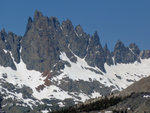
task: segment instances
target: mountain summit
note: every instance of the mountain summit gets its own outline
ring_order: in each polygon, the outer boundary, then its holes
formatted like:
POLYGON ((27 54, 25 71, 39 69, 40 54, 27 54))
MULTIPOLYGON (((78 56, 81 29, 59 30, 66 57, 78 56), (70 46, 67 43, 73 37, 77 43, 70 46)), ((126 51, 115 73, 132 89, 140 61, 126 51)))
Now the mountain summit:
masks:
POLYGON ((24 109, 24 113, 28 111, 32 113, 37 111, 44 112, 43 110, 47 110, 47 111, 59 109, 59 108, 68 106, 85 101, 87 99, 93 98, 98 96, 109 95, 110 93, 120 91, 124 89, 128 86, 144 77, 150 76, 150 50, 141 51, 135 43, 131 44, 127 47, 120 41, 117 42, 115 46, 114 51, 110 52, 107 46, 102 47, 97 31, 91 36, 85 33, 80 25, 74 27, 71 21, 67 19, 61 23, 60 23, 56 17, 46 17, 40 12, 36 10, 33 19, 29 17, 24 36, 18 36, 12 32, 6 33, 4 29, 0 33, 0 89, 2 100, 2 109, 8 113, 13 113, 10 111, 15 109, 18 113, 24 109))

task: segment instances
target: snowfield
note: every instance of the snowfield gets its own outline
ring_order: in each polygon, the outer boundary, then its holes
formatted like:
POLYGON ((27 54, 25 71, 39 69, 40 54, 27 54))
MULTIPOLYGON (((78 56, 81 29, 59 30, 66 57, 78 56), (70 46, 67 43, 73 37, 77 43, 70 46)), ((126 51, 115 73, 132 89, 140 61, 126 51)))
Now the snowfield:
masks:
POLYGON ((64 61, 66 61, 70 63, 71 65, 71 67, 69 67, 65 66, 65 69, 61 71, 63 71, 63 73, 56 77, 57 81, 61 80, 63 78, 68 77, 73 80, 75 81, 81 80, 90 82, 90 78, 92 80, 96 80, 105 85, 106 86, 110 87, 111 85, 115 85, 117 90, 118 89, 121 90, 132 84, 133 82, 137 81, 142 78, 147 76, 150 75, 150 69, 149 71, 150 65, 150 59, 141 59, 141 63, 138 62, 126 64, 119 64, 110 66, 106 64, 105 65, 106 73, 102 72, 99 68, 95 67, 91 67, 87 64, 85 60, 80 58, 77 55, 77 62, 75 63, 70 61, 70 60, 66 55, 65 53, 61 53, 60 58, 64 61), (87 68, 90 68, 102 73, 103 74, 98 74, 93 71, 92 71, 87 68))
MULTIPOLYGON (((120 90, 120 91, 128 86, 144 77, 146 77, 150 75, 150 59, 141 59, 141 63, 137 62, 126 64, 120 64, 109 66, 105 64, 106 73, 102 72, 101 70, 96 67, 92 67, 88 65, 84 59, 82 59, 75 55, 77 58, 77 62, 75 63, 70 61, 70 60, 63 51, 60 56, 60 59, 69 63, 70 63, 71 67, 68 67, 66 64, 64 70, 60 70, 63 72, 61 74, 57 76, 52 78, 51 81, 61 81, 64 78, 68 77, 68 78, 74 80, 72 81, 77 81, 81 80, 90 82, 91 80, 95 80, 106 86, 110 87, 111 86, 115 86, 112 90, 120 90), (96 71, 100 73, 95 73, 95 70, 96 71)), ((15 63, 17 70, 13 70, 9 67, 6 67, 0 66, 0 78, 3 82, 7 82, 12 84, 16 87, 22 88, 24 85, 31 88, 33 92, 32 96, 38 100, 36 101, 42 104, 42 99, 51 99, 55 98, 56 99, 63 100, 67 98, 71 98, 75 100, 76 101, 85 101, 86 99, 93 98, 97 97, 102 95, 98 92, 94 91, 95 92, 91 94, 93 95, 88 95, 84 94, 81 90, 81 92, 77 94, 74 92, 68 92, 61 89, 57 86, 55 85, 45 86, 44 90, 38 91, 36 89, 39 85, 43 85, 45 77, 42 76, 42 73, 39 72, 34 70, 28 70, 26 67, 25 63, 21 60, 19 64, 15 63), (77 96, 81 98, 81 99, 75 97, 77 96)), ((14 92, 11 92, 4 88, 0 85, 0 89, 1 93, 5 93, 3 91, 7 92, 9 94, 6 98, 10 98, 14 99, 14 97, 30 106, 32 109, 32 105, 36 105, 36 103, 31 99, 24 99, 22 98, 22 94, 14 92)), ((64 106, 63 103, 59 103, 59 106, 62 107, 64 106)), ((5 53, 10 52, 5 50, 4 49, 5 53)), ((62 83, 58 82, 58 85, 62 83)), ((46 112, 46 110, 42 112, 46 112)))

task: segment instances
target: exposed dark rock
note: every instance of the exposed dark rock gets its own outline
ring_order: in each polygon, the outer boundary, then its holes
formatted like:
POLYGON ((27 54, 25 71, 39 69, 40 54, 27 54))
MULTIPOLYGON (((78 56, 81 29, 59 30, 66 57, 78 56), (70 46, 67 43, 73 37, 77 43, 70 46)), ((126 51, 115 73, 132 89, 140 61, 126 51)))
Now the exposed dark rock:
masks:
POLYGON ((75 30, 77 34, 77 36, 82 38, 82 37, 86 36, 86 35, 83 30, 81 26, 79 25, 78 24, 75 28, 75 30))
POLYGON ((3 99, 1 95, 0 96, 0 110, 2 108, 1 104, 3 99))
POLYGON ((90 39, 89 44, 87 50, 87 54, 85 58, 86 62, 91 66, 95 67, 96 66, 101 69, 101 70, 105 72, 104 66, 105 60, 104 50, 103 49, 100 43, 98 34, 97 33, 96 31, 94 34, 90 39))
POLYGON ((22 44, 22 51, 21 53, 23 61, 26 63, 28 69, 34 69, 39 71, 43 71, 51 69, 54 64, 56 64, 56 63, 59 59, 59 51, 57 51, 57 46, 56 42, 53 41, 55 40, 48 38, 50 37, 43 37, 39 36, 38 32, 36 35, 36 31, 32 31, 27 33, 26 37, 24 37, 22 44))
POLYGON ((32 25, 32 18, 30 17, 29 16, 26 28, 25 36, 27 32, 28 32, 32 25))
POLYGON ((125 47, 125 45, 120 41, 118 41, 115 46, 113 54, 114 56, 115 63, 132 63, 138 60, 138 58, 137 54, 133 53, 135 52, 139 53, 137 51, 139 50, 135 50, 138 48, 134 49, 133 48, 135 46, 131 45, 130 44, 131 49, 127 47, 125 47), (131 50, 133 49, 133 51, 131 50))
POLYGON ((57 18, 53 17, 50 18, 43 16, 41 12, 37 11, 36 11, 34 15, 34 18, 33 22, 31 18, 29 18, 27 26, 27 31, 24 37, 23 37, 21 45, 22 45, 22 50, 21 55, 23 60, 26 64, 28 69, 33 69, 41 71, 41 72, 52 68, 54 64, 58 63, 59 59, 60 52, 65 52, 67 56, 72 62, 76 62, 77 60, 76 55, 81 58, 85 58, 89 65, 93 66, 97 66, 99 68, 103 71, 105 71, 104 67, 105 57, 103 49, 100 43, 99 42, 99 38, 97 32, 90 38, 90 36, 85 34, 82 29, 80 25, 78 25, 75 29, 73 26, 71 21, 67 19, 67 20, 62 22, 61 26, 57 18))
POLYGON ((72 80, 68 78, 65 78, 61 80, 61 84, 58 86, 65 91, 72 92, 77 92, 77 95, 80 93, 78 92, 83 93, 87 95, 93 95, 91 94, 95 91, 98 92, 102 95, 107 95, 111 93, 111 89, 114 87, 107 87, 102 84, 99 82, 95 80, 92 81, 92 79, 90 82, 81 80, 75 81, 72 80))
POLYGON ((42 14, 41 13, 36 11, 35 14, 33 22, 31 29, 29 29, 25 36, 22 40, 22 50, 21 55, 23 60, 26 64, 28 69, 34 69, 42 72, 43 71, 51 69, 54 64, 59 60, 59 53, 58 48, 59 48, 57 43, 52 36, 53 34, 53 33, 51 34, 50 30, 49 19, 46 17, 42 16, 42 14))
POLYGON ((134 54, 138 56, 140 54, 140 50, 138 46, 134 43, 133 43, 129 45, 129 47, 132 51, 134 54))
POLYGON ((150 50, 145 50, 140 52, 140 56, 142 59, 146 59, 150 58, 150 50))
POLYGON ((16 69, 15 65, 11 57, 10 52, 11 52, 15 62, 18 63, 20 62, 20 51, 19 53, 20 49, 20 39, 21 41, 22 37, 20 37, 11 32, 8 33, 8 34, 4 31, 6 30, 2 30, 0 33, 0 42, 1 56, 0 55, 1 59, 1 65, 7 67, 9 66, 10 67, 14 69, 16 69), (4 51, 5 49, 5 53, 4 51), (7 54, 6 52, 7 50, 7 54))
POLYGON ((105 62, 109 65, 113 65, 113 60, 110 52, 107 46, 107 43, 104 47, 104 52, 105 56, 104 59, 105 57, 105 62))
POLYGON ((70 20, 65 20, 67 21, 63 21, 62 25, 63 31, 64 38, 65 36, 67 40, 66 42, 68 42, 67 44, 69 48, 70 48, 73 53, 82 58, 85 57, 86 53, 86 51, 88 44, 89 36, 83 33, 82 28, 78 26, 77 28, 76 26, 76 31, 74 28, 70 20), (79 33, 81 33, 84 35, 81 37, 79 37, 79 33))
POLYGON ((34 21, 40 20, 43 16, 43 15, 40 11, 36 10, 35 9, 34 17, 34 21))
POLYGON ((10 67, 15 70, 16 70, 16 67, 11 57, 10 53, 5 53, 0 47, 0 64, 5 67, 10 67))
POLYGON ((11 32, 9 32, 6 40, 7 40, 8 43, 6 43, 6 50, 9 50, 8 48, 10 47, 10 50, 12 52, 12 55, 16 63, 19 63, 20 61, 20 45, 21 47, 20 43, 21 39, 23 38, 16 35, 11 32))

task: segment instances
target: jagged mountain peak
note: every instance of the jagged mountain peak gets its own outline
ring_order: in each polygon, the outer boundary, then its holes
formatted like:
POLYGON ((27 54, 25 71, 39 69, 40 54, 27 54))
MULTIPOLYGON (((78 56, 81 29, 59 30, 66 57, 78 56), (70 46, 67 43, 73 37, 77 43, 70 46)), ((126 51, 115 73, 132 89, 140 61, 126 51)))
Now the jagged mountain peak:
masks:
POLYGON ((60 25, 60 23, 57 17, 51 16, 49 19, 49 24, 57 29, 58 29, 58 28, 60 25))
POLYGON ((110 65, 109 66, 114 64, 111 53, 108 48, 107 44, 105 44, 103 50, 104 50, 105 58, 105 62, 108 64, 106 65, 110 65))
POLYGON ((118 49, 122 49, 126 48, 124 44, 121 40, 118 40, 116 44, 115 43, 114 51, 118 49))
POLYGON ((85 38, 86 35, 80 24, 76 26, 75 29, 76 32, 79 37, 81 37, 85 38))
POLYGON ((100 39, 97 31, 95 31, 91 38, 91 42, 92 41, 94 45, 102 45, 100 43, 100 39))
MULTIPOLYGON (((36 10, 34 14, 34 20, 30 17, 29 17, 26 29, 26 32, 23 38, 22 45, 21 43, 23 52, 21 53, 23 61, 27 64, 28 69, 33 69, 43 71, 46 69, 52 68, 53 64, 55 64, 59 58, 60 52, 67 52, 67 56, 71 58, 72 55, 68 55, 72 52, 76 55, 81 58, 85 58, 86 62, 91 66, 96 66, 102 70, 103 71, 105 71, 104 67, 104 63, 106 63, 110 65, 113 64, 112 58, 114 57, 114 62, 117 63, 122 63, 135 62, 139 57, 139 53, 141 57, 142 56, 148 56, 149 52, 144 52, 140 53, 140 51, 138 47, 134 44, 129 45, 129 47, 125 47, 125 46, 122 41, 118 40, 118 41, 115 46, 114 50, 111 54, 106 44, 104 48, 102 48, 99 37, 97 31, 90 37, 90 36, 85 33, 80 25, 79 25, 74 28, 71 21, 68 19, 62 22, 60 26, 59 20, 55 17, 51 17, 49 18, 43 15, 40 11, 36 10), (28 53, 33 49, 32 53, 34 53, 34 56, 31 54, 31 56, 27 58, 29 59, 25 58, 28 56, 24 55, 28 53), (49 62, 52 60, 48 57, 50 50, 52 55, 53 52, 53 57, 52 59, 53 63, 49 62), (34 59, 36 58, 35 62, 39 61, 38 62, 38 66, 34 66, 34 64, 32 64, 32 60, 34 59), (57 56, 57 60, 54 59, 54 56, 57 56), (30 62, 28 67, 28 61, 31 61, 30 62), (44 47, 41 46, 44 45, 48 45, 44 47), (45 62, 50 61, 47 63, 45 62), (145 54, 147 55, 142 55, 145 54)), ((18 54, 20 54, 19 51, 18 54)))
POLYGON ((68 26, 72 26, 72 23, 70 19, 67 19, 63 21, 62 24, 67 24, 68 26))
MULTIPOLYGON (((34 18, 33 19, 34 23, 39 23, 41 25, 43 21, 44 26, 46 23, 47 25, 45 26, 51 26, 56 28, 56 26, 58 26, 60 24, 58 18, 53 16, 52 16, 48 18, 48 17, 43 15, 42 12, 41 12, 37 10, 36 10, 34 14, 34 18)), ((30 20, 32 19, 30 18, 29 18, 28 23, 33 21, 30 20)), ((42 27, 44 27, 43 25, 42 27)))
POLYGON ((74 30, 74 26, 73 26, 71 21, 68 19, 62 22, 62 27, 63 29, 67 34, 73 31, 74 30))
POLYGON ((3 40, 4 41, 7 34, 5 30, 6 29, 2 29, 0 32, 0 36, 1 40, 3 40))
POLYGON ((138 46, 134 43, 131 43, 129 46, 130 49, 137 55, 141 54, 140 53, 140 50, 138 46))
POLYGON ((42 12, 41 12, 37 10, 35 10, 34 15, 34 21, 35 21, 41 18, 42 16, 43 18, 43 16, 42 12))
POLYGON ((105 44, 103 48, 104 48, 104 51, 108 51, 109 50, 107 44, 105 44))
POLYGON ((33 21, 31 17, 29 17, 28 20, 26 27, 26 30, 24 35, 26 35, 26 34, 29 30, 31 28, 32 24, 33 21))
POLYGON ((83 33, 83 30, 80 24, 75 27, 76 31, 82 31, 83 33))

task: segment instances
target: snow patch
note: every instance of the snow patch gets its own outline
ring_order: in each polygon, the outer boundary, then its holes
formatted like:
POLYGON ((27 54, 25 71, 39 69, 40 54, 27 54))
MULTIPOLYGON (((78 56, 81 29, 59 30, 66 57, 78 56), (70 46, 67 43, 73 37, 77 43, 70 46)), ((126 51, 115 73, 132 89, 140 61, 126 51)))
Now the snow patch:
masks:
POLYGON ((78 33, 75 31, 76 36, 79 37, 78 33))
POLYGON ((93 92, 91 97, 94 98, 102 96, 99 94, 101 93, 99 93, 95 91, 93 92))
POLYGON ((59 107, 65 107, 65 105, 61 102, 58 103, 59 107))
POLYGON ((40 112, 44 113, 48 113, 50 112, 46 109, 47 110, 43 110, 40 112))
POLYGON ((150 95, 144 95, 143 98, 150 98, 150 95))
POLYGON ((8 51, 4 49, 3 50, 5 53, 5 55, 8 51))
POLYGON ((69 95, 68 92, 62 90, 58 87, 54 85, 50 85, 49 87, 44 88, 41 92, 37 93, 34 94, 35 97, 40 100, 46 98, 51 99, 55 98, 61 100, 63 100, 67 98, 71 98, 73 97, 69 95))

